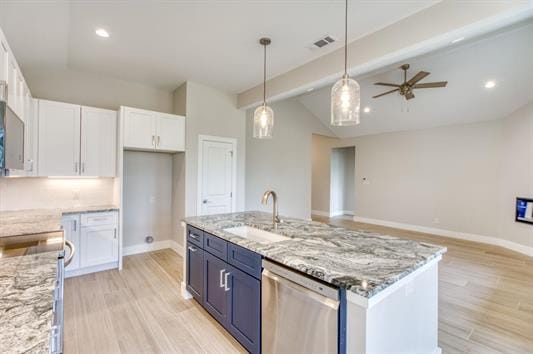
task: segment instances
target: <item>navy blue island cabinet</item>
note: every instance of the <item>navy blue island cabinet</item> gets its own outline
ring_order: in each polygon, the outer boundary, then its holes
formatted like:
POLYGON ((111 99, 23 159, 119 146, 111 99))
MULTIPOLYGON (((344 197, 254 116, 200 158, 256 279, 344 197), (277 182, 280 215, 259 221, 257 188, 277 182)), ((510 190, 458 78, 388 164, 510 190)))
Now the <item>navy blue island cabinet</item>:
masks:
POLYGON ((261 259, 260 255, 189 225, 187 229, 187 288, 198 302, 238 341, 251 353, 261 353, 261 347, 261 277, 261 259))

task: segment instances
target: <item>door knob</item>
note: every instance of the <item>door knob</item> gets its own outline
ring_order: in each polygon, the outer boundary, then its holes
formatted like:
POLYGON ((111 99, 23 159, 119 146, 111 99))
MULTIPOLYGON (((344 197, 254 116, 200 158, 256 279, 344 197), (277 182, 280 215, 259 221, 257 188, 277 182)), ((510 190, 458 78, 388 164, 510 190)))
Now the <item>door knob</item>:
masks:
POLYGON ((205 198, 202 202, 203 204, 207 204, 208 202, 207 198, 206 200, 205 198))

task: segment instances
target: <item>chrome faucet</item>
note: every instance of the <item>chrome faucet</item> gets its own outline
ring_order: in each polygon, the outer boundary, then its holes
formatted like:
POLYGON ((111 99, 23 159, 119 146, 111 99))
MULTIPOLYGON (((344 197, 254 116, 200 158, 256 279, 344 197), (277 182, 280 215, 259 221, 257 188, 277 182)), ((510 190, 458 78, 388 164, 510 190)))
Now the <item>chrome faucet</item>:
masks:
POLYGON ((273 210, 272 221, 274 229, 277 229, 277 226, 281 221, 279 217, 278 210, 278 200, 276 192, 272 191, 273 190, 268 190, 263 194, 261 202, 263 205, 267 205, 268 203, 269 196, 272 195, 273 205, 273 210))

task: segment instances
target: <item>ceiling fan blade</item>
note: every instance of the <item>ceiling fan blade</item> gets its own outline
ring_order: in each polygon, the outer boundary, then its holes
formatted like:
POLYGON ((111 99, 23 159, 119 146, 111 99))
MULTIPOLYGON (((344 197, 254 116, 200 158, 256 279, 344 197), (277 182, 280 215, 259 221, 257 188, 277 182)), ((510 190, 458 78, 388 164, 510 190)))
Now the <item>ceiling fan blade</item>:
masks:
POLYGON ((416 84, 411 87, 417 89, 424 88, 437 88, 444 87, 447 85, 447 81, 442 81, 444 82, 436 82, 426 83, 416 84))
POLYGON ((400 85, 398 84, 386 83, 380 82, 376 82, 378 83, 374 83, 374 85, 388 86, 395 87, 400 87, 400 85))
POLYGON ((407 84, 412 86, 430 74, 429 72, 421 71, 418 73, 408 81, 407 80, 407 84))
POLYGON ((388 94, 392 93, 396 91, 399 91, 399 89, 394 89, 389 91, 376 95, 377 96, 373 96, 373 98, 377 98, 388 94))
POLYGON ((409 92, 405 94, 406 101, 407 100, 409 100, 415 98, 415 95, 411 92, 409 92))

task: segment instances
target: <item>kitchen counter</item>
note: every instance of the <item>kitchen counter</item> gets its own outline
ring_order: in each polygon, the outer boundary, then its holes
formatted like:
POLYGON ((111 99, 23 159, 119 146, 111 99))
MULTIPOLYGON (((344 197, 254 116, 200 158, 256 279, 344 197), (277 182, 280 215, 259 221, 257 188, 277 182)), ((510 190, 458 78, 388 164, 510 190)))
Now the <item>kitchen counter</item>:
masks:
POLYGON ((119 207, 112 205, 104 205, 102 206, 88 206, 51 209, 20 210, 12 211, 4 211, 0 212, 0 237, 32 234, 57 231, 61 229, 61 221, 62 215, 70 214, 98 212, 118 211, 119 207))
POLYGON ((58 251, 6 258, 0 258, 0 351, 4 353, 48 353, 50 344, 50 331, 52 327, 54 292, 57 269, 58 251))
POLYGON ((283 223, 279 224, 277 230, 273 230, 271 214, 256 211, 185 218, 184 222, 219 237, 258 253, 267 258, 352 292, 365 298, 370 299, 391 285, 439 257, 448 250, 444 247, 360 230, 350 230, 317 222, 282 217, 283 223), (274 243, 261 243, 242 238, 224 231, 225 229, 245 225, 283 235, 291 239, 274 243))

